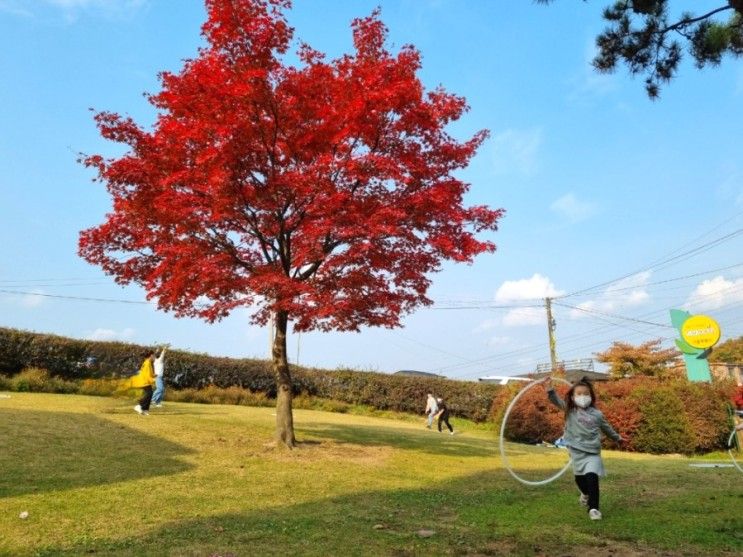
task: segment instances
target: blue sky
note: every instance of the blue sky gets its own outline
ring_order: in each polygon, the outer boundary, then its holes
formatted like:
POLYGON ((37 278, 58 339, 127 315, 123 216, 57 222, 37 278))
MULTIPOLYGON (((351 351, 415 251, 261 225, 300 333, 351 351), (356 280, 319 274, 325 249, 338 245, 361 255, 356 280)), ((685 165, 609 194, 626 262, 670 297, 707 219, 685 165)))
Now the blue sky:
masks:
MULTIPOLYGON (((657 103, 647 100, 640 80, 626 74, 598 75, 590 69, 594 36, 603 26, 599 3, 560 1, 547 8, 528 2, 491 2, 440 0, 339 1, 297 0, 289 18, 298 38, 335 57, 351 48, 349 21, 380 5, 393 48, 411 42, 424 54, 421 77, 428 87, 440 85, 467 98, 472 109, 451 131, 461 137, 487 127, 493 135, 462 176, 473 185, 467 201, 505 208, 508 212, 494 238, 499 250, 469 266, 448 266, 436 276, 430 293, 437 305, 406 317, 403 330, 365 330, 357 334, 307 334, 289 339, 290 360, 306 365, 388 371, 416 368, 462 378, 529 371, 548 358, 545 318, 539 298, 569 294, 622 277, 619 281, 559 300, 555 307, 559 358, 589 357, 615 340, 634 342, 673 336, 667 309, 679 307, 716 316, 726 337, 743 335, 743 159, 740 154, 740 125, 743 115, 743 63, 729 59, 720 68, 697 71, 688 62, 657 103)), ((118 147, 99 139, 88 108, 131 114, 139 123, 151 123, 155 114, 141 94, 158 90, 157 72, 176 69, 199 47, 204 5, 196 0, 0 0, 0 76, 0 283, 0 325, 85 338, 118 339, 140 343, 170 342, 173 346, 221 355, 261 357, 267 355, 268 331, 250 325, 247 309, 213 325, 163 314, 148 304, 110 303, 48 297, 44 295, 143 301, 144 293, 136 287, 123 288, 76 256, 78 231, 100 222, 111 204, 105 192, 75 160, 77 152, 117 154, 118 147)))

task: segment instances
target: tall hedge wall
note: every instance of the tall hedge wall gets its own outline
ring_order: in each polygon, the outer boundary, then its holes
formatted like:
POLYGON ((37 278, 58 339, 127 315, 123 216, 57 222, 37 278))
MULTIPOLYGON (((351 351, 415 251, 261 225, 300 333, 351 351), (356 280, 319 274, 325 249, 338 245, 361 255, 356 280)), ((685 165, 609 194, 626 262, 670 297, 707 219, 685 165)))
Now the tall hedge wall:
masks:
MULTIPOLYGON (((723 448, 730 426, 727 409, 736 387, 732 382, 690 383, 684 379, 659 380, 652 378, 634 378, 596 384, 598 406, 627 441, 625 448, 633 451, 663 453, 681 453, 702 452, 723 448)), ((376 373, 345 370, 334 371, 292 367, 295 392, 348 403, 368 405, 379 409, 416 413, 423 412, 426 393, 431 392, 446 399, 454 415, 476 421, 490 420, 499 423, 506 406, 522 385, 499 386, 434 378, 405 377, 376 373)), ((14 374, 28 367, 42 368, 63 379, 118 377, 130 375, 138 369, 146 347, 125 343, 88 341, 0 328, 0 373, 14 374)), ((178 388, 200 388, 210 385, 221 387, 238 386, 274 398, 276 393, 270 362, 264 360, 223 358, 174 350, 168 354, 166 379, 170 386, 178 388)), ((564 417, 550 406, 541 388, 534 388, 523 397, 510 416, 507 433, 510 439, 529 443, 557 439, 562 433, 564 417)))
MULTIPOLYGON (((684 379, 659 380, 648 376, 594 384, 598 400, 597 406, 626 441, 623 448, 632 451, 654 453, 701 453, 723 448, 731 428, 728 410, 735 388, 732 382, 724 381, 713 383, 691 383, 684 379)), ((564 415, 549 403, 542 388, 533 388, 516 404, 509 417, 506 433, 510 439, 530 443, 553 441, 562 435, 564 415)), ((557 391, 564 397, 565 387, 558 386, 557 391)), ((612 446, 611 441, 606 441, 607 446, 612 446)))
MULTIPOLYGON (((433 378, 405 377, 377 373, 343 370, 335 371, 292 367, 295 394, 305 392, 309 395, 351 403, 368 405, 379 409, 418 413, 423 412, 427 392, 431 392, 446 399, 454 415, 478 421, 487 420, 498 386, 433 378)), ((0 328, 0 373, 14 374, 27 367, 37 367, 49 370, 52 374, 67 379, 114 377, 124 377, 132 374, 138 370, 147 347, 127 343, 81 340, 4 328, 0 328)), ((265 360, 216 357, 177 350, 168 352, 166 382, 174 388, 200 388, 211 384, 220 387, 239 386, 255 392, 262 392, 272 399, 276 394, 275 380, 270 362, 265 360)))

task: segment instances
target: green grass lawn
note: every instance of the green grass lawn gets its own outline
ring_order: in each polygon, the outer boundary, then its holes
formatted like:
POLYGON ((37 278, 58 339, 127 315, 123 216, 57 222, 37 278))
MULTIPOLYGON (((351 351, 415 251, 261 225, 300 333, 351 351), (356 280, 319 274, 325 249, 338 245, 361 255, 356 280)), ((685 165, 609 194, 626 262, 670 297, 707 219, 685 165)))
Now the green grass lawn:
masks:
MULTIPOLYGON (((743 475, 731 468, 701 469, 689 467, 689 459, 605 452, 609 475, 602 483, 603 522, 590 522, 577 503, 577 492, 569 474, 546 487, 529 488, 516 483, 500 465, 495 434, 474 428, 452 437, 428 431, 416 422, 298 410, 294 417, 300 447, 292 452, 272 447, 273 409, 172 403, 144 418, 135 414, 127 400, 63 395, 10 393, 10 398, 0 398, 0 555, 235 555, 584 555, 740 555, 743 551, 743 475), (419 530, 433 530, 432 537, 420 537, 419 530), (22 510, 30 512, 27 520, 18 518, 22 510)), ((552 470, 554 462, 529 458, 526 451, 519 466, 552 470)))

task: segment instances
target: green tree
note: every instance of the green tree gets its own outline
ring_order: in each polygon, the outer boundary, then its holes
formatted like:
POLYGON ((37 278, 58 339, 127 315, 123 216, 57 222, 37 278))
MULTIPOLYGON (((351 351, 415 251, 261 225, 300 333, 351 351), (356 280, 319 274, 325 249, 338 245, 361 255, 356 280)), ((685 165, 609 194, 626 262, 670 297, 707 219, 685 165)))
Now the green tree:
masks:
MULTIPOLYGON (((685 48, 693 58, 698 68, 719 65, 726 54, 737 58, 743 55, 743 0, 719 0, 720 5, 702 12, 672 11, 669 0, 617 0, 604 8, 603 17, 609 25, 597 36, 596 41, 599 52, 592 62, 598 72, 613 72, 619 64, 624 64, 632 75, 641 75, 645 77, 645 86, 648 96, 652 99, 658 98, 661 85, 667 83, 675 76, 685 48)), ((548 4, 554 0, 536 0, 542 4, 548 4)))
POLYGON ((636 346, 628 343, 617 341, 605 351, 596 353, 597 361, 610 365, 610 372, 613 377, 630 377, 640 375, 662 377, 667 375, 670 367, 679 362, 680 353, 675 348, 661 349, 661 339, 656 339, 636 346))
POLYGON ((709 357, 710 362, 737 363, 743 363, 743 336, 739 336, 741 337, 728 339, 713 349, 709 357))

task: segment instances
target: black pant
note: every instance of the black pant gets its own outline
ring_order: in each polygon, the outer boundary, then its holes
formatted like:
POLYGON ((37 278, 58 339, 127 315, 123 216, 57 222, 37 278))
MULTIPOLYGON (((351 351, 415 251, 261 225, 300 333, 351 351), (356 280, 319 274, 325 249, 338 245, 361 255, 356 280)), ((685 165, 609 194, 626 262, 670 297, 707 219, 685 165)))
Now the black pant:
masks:
POLYGON ((453 428, 449 422, 449 411, 445 411, 439 416, 438 421, 438 431, 441 432, 442 430, 442 422, 444 422, 448 428, 450 432, 453 432, 453 428))
POLYGON ((576 475, 575 478, 576 483, 583 494, 588 496, 588 509, 599 509, 599 479, 597 474, 593 473, 589 473, 584 475, 576 475))
POLYGON ((149 410, 153 394, 153 389, 151 385, 143 387, 143 394, 139 402, 140 407, 144 412, 149 410))

